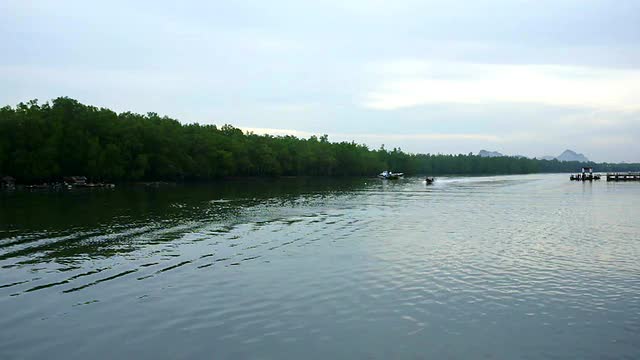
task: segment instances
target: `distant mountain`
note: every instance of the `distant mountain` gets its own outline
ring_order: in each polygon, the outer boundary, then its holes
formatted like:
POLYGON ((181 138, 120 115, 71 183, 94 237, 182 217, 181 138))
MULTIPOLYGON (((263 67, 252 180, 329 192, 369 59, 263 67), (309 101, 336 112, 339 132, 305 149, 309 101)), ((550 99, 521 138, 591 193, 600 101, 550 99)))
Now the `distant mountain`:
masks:
POLYGON ((483 157, 499 157, 506 156, 498 152, 494 151, 480 150, 478 154, 478 156, 483 157))
POLYGON ((567 149, 563 153, 556 157, 550 156, 544 156, 538 159, 545 160, 549 160, 568 161, 589 162, 590 160, 585 156, 583 154, 577 153, 571 150, 567 149))
POLYGON ((562 161, 573 161, 584 162, 588 162, 590 161, 587 157, 583 155, 567 149, 562 154, 557 157, 557 160, 562 161))
MULTIPOLYGON (((546 160, 556 160, 566 162, 572 161, 583 162, 587 162, 591 161, 584 155, 571 150, 567 149, 563 153, 556 157, 550 156, 544 156, 537 159, 546 160)), ((527 158, 526 156, 520 155, 505 155, 501 153, 496 151, 480 150, 477 156, 484 157, 502 157, 507 156, 517 158, 527 158)))

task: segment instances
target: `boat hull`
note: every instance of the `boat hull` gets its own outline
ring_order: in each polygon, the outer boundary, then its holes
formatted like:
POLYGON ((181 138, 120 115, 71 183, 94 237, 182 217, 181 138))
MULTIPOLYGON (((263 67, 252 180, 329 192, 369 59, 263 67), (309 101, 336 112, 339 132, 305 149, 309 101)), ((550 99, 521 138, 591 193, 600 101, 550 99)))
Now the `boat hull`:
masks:
POLYGON ((379 178, 387 180, 396 180, 402 178, 403 178, 404 174, 402 173, 384 173, 377 176, 379 177, 379 178))

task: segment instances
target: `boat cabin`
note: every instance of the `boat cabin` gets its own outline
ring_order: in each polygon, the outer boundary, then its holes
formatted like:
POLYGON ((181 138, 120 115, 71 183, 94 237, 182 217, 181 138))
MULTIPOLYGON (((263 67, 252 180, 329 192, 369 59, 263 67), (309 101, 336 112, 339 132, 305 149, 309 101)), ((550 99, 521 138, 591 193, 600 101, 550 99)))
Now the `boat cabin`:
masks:
POLYGON ((582 173, 577 174, 573 174, 570 176, 570 180, 577 181, 585 181, 600 180, 601 177, 600 174, 594 174, 593 172, 593 168, 591 167, 582 167, 581 172, 582 173))
POLYGON ((379 178, 386 179, 392 179, 394 180, 403 177, 404 173, 396 173, 386 170, 384 171, 378 175, 379 178))

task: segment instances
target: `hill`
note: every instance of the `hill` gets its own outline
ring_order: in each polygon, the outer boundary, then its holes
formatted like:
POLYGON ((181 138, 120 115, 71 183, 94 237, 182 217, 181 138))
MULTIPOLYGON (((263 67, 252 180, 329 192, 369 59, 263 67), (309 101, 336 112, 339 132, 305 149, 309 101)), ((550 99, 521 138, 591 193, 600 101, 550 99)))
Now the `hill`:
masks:
POLYGON ((502 153, 494 151, 480 150, 478 154, 478 156, 483 157, 501 157, 506 156, 502 154, 502 153))
POLYGON ((557 161, 571 161, 584 162, 588 162, 590 161, 587 157, 582 154, 577 153, 571 150, 567 149, 555 159, 559 160, 557 161))

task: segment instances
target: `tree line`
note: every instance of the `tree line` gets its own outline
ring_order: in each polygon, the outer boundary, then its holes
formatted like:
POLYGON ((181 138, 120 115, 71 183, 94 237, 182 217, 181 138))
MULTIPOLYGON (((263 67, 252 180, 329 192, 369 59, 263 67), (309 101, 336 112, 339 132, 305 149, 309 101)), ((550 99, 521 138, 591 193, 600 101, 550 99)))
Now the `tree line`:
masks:
MULTIPOLYGON (((61 97, 40 105, 37 100, 0 108, 0 176, 9 175, 24 183, 60 180, 63 176, 84 175, 95 181, 184 180, 205 180, 239 176, 372 176, 385 169, 413 174, 520 174, 540 172, 564 172, 575 171, 585 164, 511 157, 486 158, 473 155, 414 154, 404 152, 400 149, 375 149, 353 142, 330 142, 327 135, 305 139, 292 136, 276 136, 247 133, 229 125, 182 124, 174 119, 154 113, 143 115, 129 112, 117 113, 108 109, 85 105, 66 97, 61 97)), ((640 164, 591 164, 598 171, 640 169, 640 164)))

